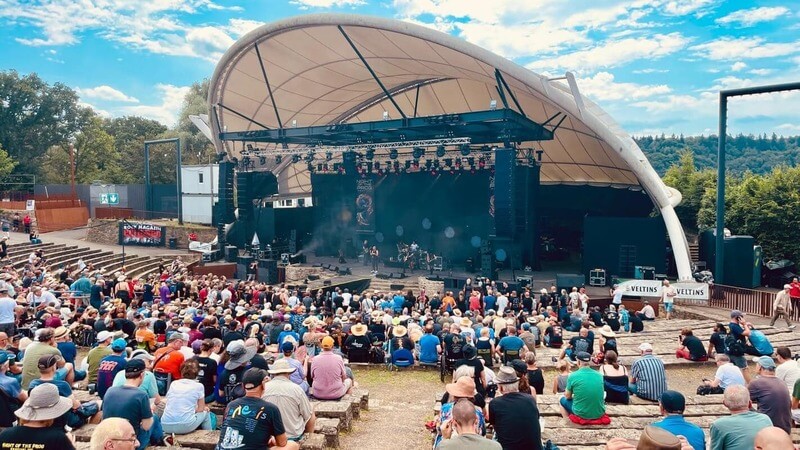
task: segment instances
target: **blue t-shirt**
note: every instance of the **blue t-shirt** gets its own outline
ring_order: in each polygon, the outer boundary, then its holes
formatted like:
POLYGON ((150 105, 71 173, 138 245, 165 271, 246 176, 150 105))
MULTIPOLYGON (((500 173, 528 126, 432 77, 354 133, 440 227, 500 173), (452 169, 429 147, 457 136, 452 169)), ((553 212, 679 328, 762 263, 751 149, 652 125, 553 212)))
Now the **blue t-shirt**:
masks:
POLYGON ((496 301, 497 301, 495 297, 491 295, 488 295, 484 297, 484 306, 486 311, 490 310, 491 309, 496 309, 496 301))
POLYGON ((437 347, 439 344, 439 339, 435 335, 431 334, 424 334, 420 339, 420 361, 428 363, 432 363, 438 361, 439 357, 438 356, 437 347))
POLYGON ((96 387, 98 395, 103 399, 106 392, 113 384, 114 378, 118 372, 125 369, 127 362, 125 358, 120 355, 113 354, 103 358, 99 364, 96 387))
POLYGON ((59 396, 64 397, 70 397, 73 392, 71 386, 66 382, 62 380, 49 380, 45 381, 40 379, 35 379, 30 382, 28 390, 29 394, 33 388, 42 384, 49 383, 54 385, 58 388, 59 396))
POLYGON ((58 342, 57 347, 65 361, 65 362, 74 364, 75 359, 77 355, 77 348, 74 342, 58 342))
POLYGON ((670 432, 675 435, 680 435, 684 436, 692 447, 696 449, 705 449, 705 436, 702 429, 698 426, 685 420, 683 416, 679 415, 668 415, 663 420, 655 422, 652 425, 663 429, 670 432))
POLYGON ((774 351, 773 347, 766 336, 759 330, 751 329, 749 339, 754 348, 757 350, 760 355, 771 355, 774 351))
POLYGON ((499 342, 498 347, 503 351, 518 351, 525 346, 524 341, 520 338, 516 336, 507 336, 502 338, 499 342))
POLYGON ((137 435, 140 433, 142 420, 147 419, 152 417, 152 412, 147 394, 135 387, 125 386, 109 388, 102 404, 103 418, 117 417, 128 420, 133 427, 137 435))
POLYGON ((403 308, 403 304, 405 300, 405 298, 399 295, 397 295, 393 297, 393 308, 395 312, 401 312, 403 308))
POLYGON ((9 397, 16 398, 18 397, 21 391, 21 387, 20 382, 15 379, 4 374, 5 373, 0 373, 0 387, 9 397))

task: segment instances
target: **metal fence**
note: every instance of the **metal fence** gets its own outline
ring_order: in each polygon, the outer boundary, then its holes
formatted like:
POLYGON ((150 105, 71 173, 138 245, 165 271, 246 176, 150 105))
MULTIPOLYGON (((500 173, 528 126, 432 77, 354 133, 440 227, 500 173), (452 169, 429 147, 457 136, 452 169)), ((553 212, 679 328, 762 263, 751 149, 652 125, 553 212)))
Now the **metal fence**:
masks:
MULTIPOLYGON (((736 309, 748 314, 758 315, 768 317, 772 316, 772 306, 775 298, 775 294, 770 292, 736 287, 723 285, 713 285, 711 288, 711 298, 709 301, 709 306, 716 307, 721 309, 732 310, 736 309)), ((800 308, 795 303, 791 316, 792 320, 797 321, 800 317, 800 308)))

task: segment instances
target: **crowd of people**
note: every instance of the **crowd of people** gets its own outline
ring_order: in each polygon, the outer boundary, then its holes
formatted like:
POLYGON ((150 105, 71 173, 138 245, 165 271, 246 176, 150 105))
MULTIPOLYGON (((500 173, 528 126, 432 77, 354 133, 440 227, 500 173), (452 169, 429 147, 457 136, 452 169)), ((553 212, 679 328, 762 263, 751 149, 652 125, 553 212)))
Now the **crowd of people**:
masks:
MULTIPOLYGON (((431 424, 437 448, 543 449, 536 396, 546 391, 542 369, 537 366, 536 349, 544 346, 560 350, 556 365, 559 371, 550 391, 564 394, 560 402, 563 416, 578 424, 607 423, 606 403, 627 404, 632 395, 660 404, 665 418, 653 425, 683 437, 694 448, 706 448, 690 424, 681 418, 685 403, 680 393, 669 390, 664 365, 649 342, 639 344, 640 357, 628 369, 618 362, 617 334, 643 331, 644 323, 655 318, 655 308, 646 301, 642 310, 629 313, 617 295, 607 308, 591 307, 584 288, 510 291, 506 284, 470 279, 460 292, 353 292, 338 288, 313 292, 245 280, 189 273, 180 257, 144 279, 133 279, 122 271, 109 277, 87 264, 51 271, 41 250, 33 250, 23 269, 6 264, 0 272, 0 427, 9 427, 0 436, 5 448, 73 448, 72 431, 88 423, 99 424, 92 435, 92 448, 102 448, 110 442, 127 442, 132 449, 171 443, 173 437, 199 429, 220 431, 218 449, 295 448, 316 422, 310 400, 339 400, 358 386, 348 363, 442 364, 454 372, 439 417, 431 424), (72 390, 83 384, 101 400, 79 402, 72 390), (220 424, 210 409, 212 403, 225 406, 220 424), (85 359, 78 358, 78 346, 91 347, 85 359), (487 427, 493 429, 494 440, 484 439, 487 427), (565 331, 578 332, 568 340, 565 331)), ((675 355, 699 361, 712 357, 718 362, 717 377, 697 388, 704 393, 723 393, 732 412, 741 406, 742 387, 759 406, 758 414, 783 431, 792 423, 791 407, 798 408, 797 365, 785 347, 778 348, 779 366, 769 364, 763 336, 736 310, 728 327, 718 324, 707 351, 690 329, 681 330, 681 344, 675 355), (751 381, 743 354, 759 355, 759 377, 751 381), (772 378, 779 379, 788 396, 779 397, 772 378), (778 400, 790 399, 788 411, 778 400)), ((731 425, 723 421, 712 428, 712 448, 739 448, 717 444, 730 438, 731 425)), ((752 439, 768 423, 748 419, 752 439)), ((647 439, 665 437, 654 431, 647 439)))

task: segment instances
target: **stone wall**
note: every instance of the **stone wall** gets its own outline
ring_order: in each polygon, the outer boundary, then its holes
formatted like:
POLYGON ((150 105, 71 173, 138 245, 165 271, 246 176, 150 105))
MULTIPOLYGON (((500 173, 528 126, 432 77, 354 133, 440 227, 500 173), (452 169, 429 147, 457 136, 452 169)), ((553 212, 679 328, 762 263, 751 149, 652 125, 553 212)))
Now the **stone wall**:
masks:
POLYGON ((423 276, 418 277, 419 288, 424 289, 426 293, 429 298, 438 291, 440 293, 444 291, 444 281, 432 281, 423 276))
POLYGON ((323 273, 324 269, 321 267, 314 267, 295 265, 290 265, 286 267, 286 283, 303 282, 307 278, 309 274, 320 275, 323 273))
MULTIPOLYGON (((200 242, 210 242, 217 236, 217 230, 213 227, 194 225, 192 224, 180 226, 176 222, 174 225, 166 223, 166 233, 165 246, 167 246, 169 238, 173 237, 177 238, 177 249, 188 249, 188 234, 192 232, 196 233, 200 242)), ((86 239, 87 241, 111 245, 118 245, 119 229, 117 220, 101 219, 90 219, 86 239)), ((143 222, 164 225, 164 224, 155 220, 154 222, 143 222)))

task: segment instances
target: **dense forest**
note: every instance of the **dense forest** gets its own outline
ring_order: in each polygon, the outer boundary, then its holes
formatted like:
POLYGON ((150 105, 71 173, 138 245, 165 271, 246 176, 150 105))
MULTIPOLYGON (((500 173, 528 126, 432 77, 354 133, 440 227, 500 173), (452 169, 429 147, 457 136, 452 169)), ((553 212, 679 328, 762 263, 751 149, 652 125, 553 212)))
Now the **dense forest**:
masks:
MULTIPOLYGON (((800 163, 800 136, 780 137, 773 133, 772 136, 763 135, 759 136, 743 135, 730 136, 727 141, 727 168, 730 173, 737 174, 749 171, 755 174, 764 174, 781 165, 794 166, 800 163)), ((695 164, 698 169, 715 168, 717 159, 718 139, 716 135, 706 136, 642 136, 634 139, 647 156, 651 164, 662 177, 670 167, 677 164, 683 151, 688 149, 693 155, 695 164)))

